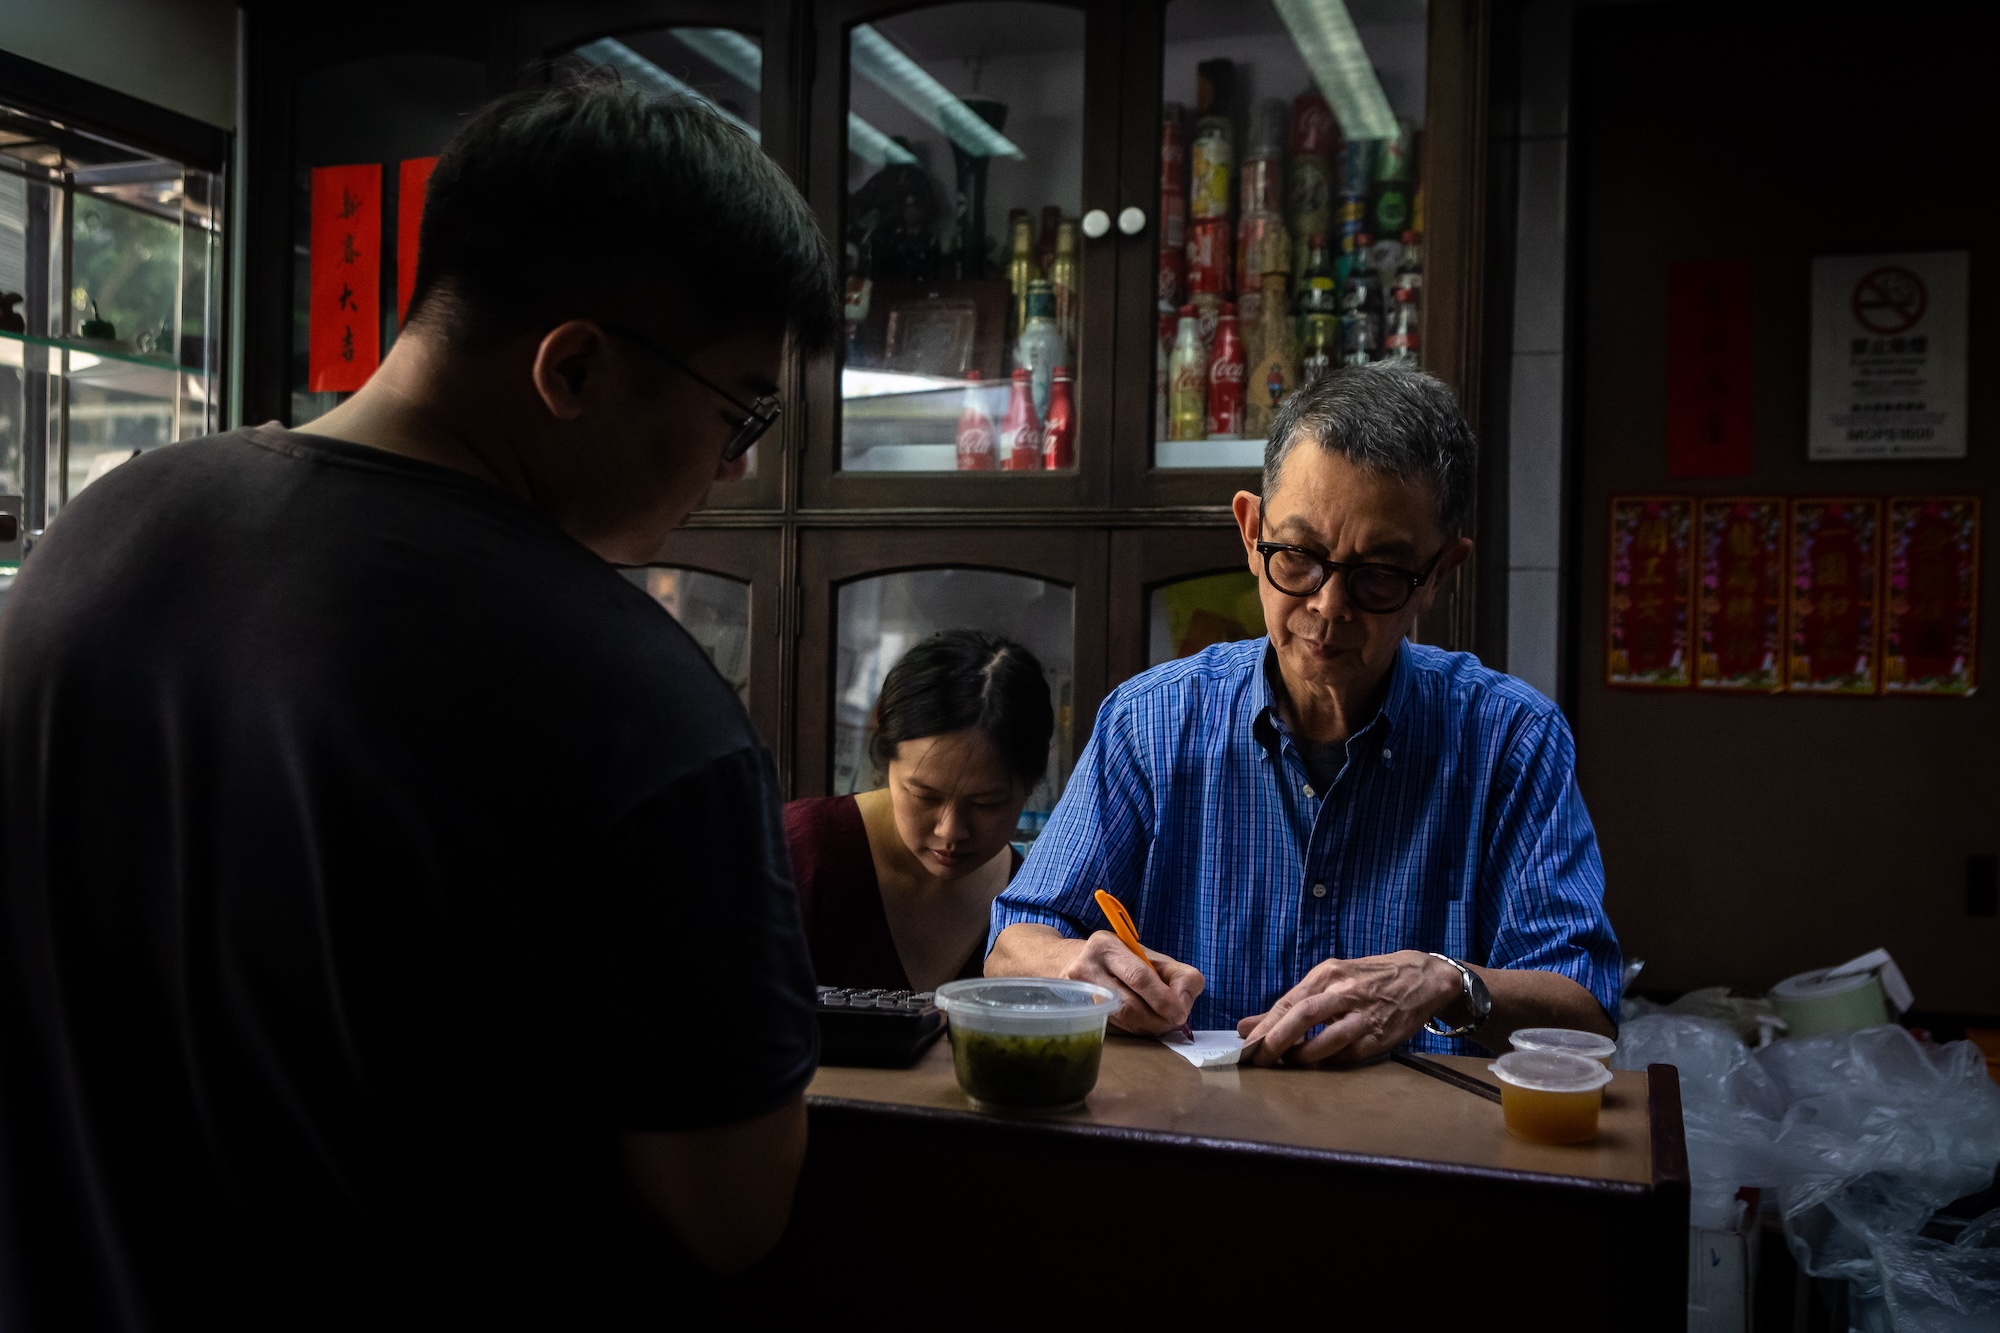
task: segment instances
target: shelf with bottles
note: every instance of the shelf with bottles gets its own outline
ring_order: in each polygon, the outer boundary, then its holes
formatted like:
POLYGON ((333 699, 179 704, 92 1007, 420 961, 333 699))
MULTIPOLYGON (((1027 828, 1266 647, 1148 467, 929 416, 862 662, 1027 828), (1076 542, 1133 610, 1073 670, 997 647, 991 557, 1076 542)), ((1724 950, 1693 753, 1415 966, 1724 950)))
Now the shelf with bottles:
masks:
POLYGON ((1424 85, 1424 0, 1385 0, 1358 25, 1343 6, 1215 0, 1171 0, 1166 17, 1165 88, 1191 101, 1168 101, 1161 112, 1158 308, 1154 419, 1156 467, 1256 467, 1275 410, 1291 392, 1337 365, 1420 359, 1423 203, 1419 162, 1424 85))
POLYGON ((847 176, 842 225, 846 331, 840 387, 840 469, 854 472, 1066 471, 1074 468, 1081 370, 1082 243, 1079 233, 1083 119, 1083 19, 1079 11, 1044 3, 975 3, 938 6, 854 26, 848 36, 847 176))

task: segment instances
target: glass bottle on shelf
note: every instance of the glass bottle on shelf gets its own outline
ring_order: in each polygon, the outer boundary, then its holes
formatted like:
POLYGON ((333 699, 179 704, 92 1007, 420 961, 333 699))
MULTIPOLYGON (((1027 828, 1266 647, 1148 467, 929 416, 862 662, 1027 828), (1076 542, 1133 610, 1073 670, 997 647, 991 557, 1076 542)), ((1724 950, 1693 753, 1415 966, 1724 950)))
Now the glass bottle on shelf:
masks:
POLYGON ((1287 171, 1287 221, 1295 250, 1291 270, 1295 279, 1304 275, 1310 236, 1327 234, 1332 224, 1333 160, 1341 152, 1341 135, 1330 107, 1322 95, 1309 91, 1297 95, 1291 108, 1290 161, 1287 171))
POLYGON ((1025 325, 1018 340, 1015 353, 1016 365, 1030 372, 1035 410, 1039 415, 1047 412, 1053 370, 1059 364, 1069 364, 1069 354, 1065 341, 1055 322, 1055 298, 1053 284, 1046 279, 1037 278, 1028 283, 1025 325))
POLYGON ((1053 290, 1057 329, 1069 347, 1074 348, 1077 344, 1079 329, 1080 295, 1080 266, 1077 223, 1066 218, 1058 223, 1055 235, 1053 256, 1048 266, 1047 275, 1053 290))
POLYGON ((984 406, 982 376, 977 369, 967 371, 963 406, 959 420, 955 444, 957 469, 963 471, 994 471, 996 460, 996 441, 993 423, 984 406))
MULTIPOLYGON (((1382 348, 1381 337, 1382 307, 1379 282, 1375 273, 1366 263, 1355 263, 1348 274, 1340 295, 1339 312, 1340 362, 1344 365, 1364 365, 1380 356, 1382 348)), ((1368 247, 1366 235, 1360 237, 1359 253, 1365 256, 1368 247)))
POLYGON ((1287 308, 1284 295, 1285 281, 1281 274, 1267 274, 1264 281, 1263 321, 1258 340, 1258 353, 1246 376, 1245 432, 1254 439, 1268 435, 1276 410, 1298 383, 1292 316, 1287 308))
POLYGON ((1010 301, 1008 326, 1010 339, 1018 339, 1025 330, 1028 313, 1029 286, 1040 278, 1040 270, 1035 256, 1032 226, 1024 211, 1014 218, 1011 228, 1010 256, 1007 268, 1010 301))
POLYGON ((1330 354, 1339 347, 1340 300, 1328 255, 1327 238, 1322 234, 1309 239, 1307 261, 1296 296, 1296 328, 1302 361, 1302 382, 1309 382, 1318 376, 1305 365, 1318 334, 1324 334, 1318 339, 1330 354))
POLYGON ((1017 367, 1012 373, 1008 405, 997 443, 999 466, 1003 471, 1038 470, 1042 465, 1042 428, 1032 397, 1029 370, 1017 367))
POLYGON ((1053 372, 1049 410, 1043 423, 1043 467, 1049 471, 1075 467, 1075 416, 1072 398, 1070 375, 1067 366, 1057 366, 1053 372))
POLYGON ((1169 367, 1170 385, 1170 413, 1169 438, 1176 440, 1201 440, 1207 437, 1207 351, 1202 341, 1195 307, 1191 304, 1181 308, 1176 339, 1169 367))

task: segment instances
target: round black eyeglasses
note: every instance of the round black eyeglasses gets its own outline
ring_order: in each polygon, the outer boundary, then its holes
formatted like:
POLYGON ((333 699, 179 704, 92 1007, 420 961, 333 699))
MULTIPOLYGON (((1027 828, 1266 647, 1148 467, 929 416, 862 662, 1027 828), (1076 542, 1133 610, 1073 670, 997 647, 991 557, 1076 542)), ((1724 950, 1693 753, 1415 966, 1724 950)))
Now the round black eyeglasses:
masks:
POLYGON ((638 343, 670 366, 702 384, 745 415, 734 431, 722 453, 722 462, 732 462, 742 457, 779 417, 783 409, 776 395, 765 395, 748 405, 666 351, 646 335, 635 330, 606 324, 599 324, 605 331, 638 343))
POLYGON ((1314 596, 1336 573, 1343 578, 1346 597, 1359 611, 1385 615, 1402 609, 1428 579, 1444 553, 1442 549, 1418 572, 1397 566, 1370 562, 1345 564, 1331 561, 1301 547, 1260 540, 1255 548, 1263 557, 1266 580, 1277 590, 1289 596, 1304 598, 1314 596))

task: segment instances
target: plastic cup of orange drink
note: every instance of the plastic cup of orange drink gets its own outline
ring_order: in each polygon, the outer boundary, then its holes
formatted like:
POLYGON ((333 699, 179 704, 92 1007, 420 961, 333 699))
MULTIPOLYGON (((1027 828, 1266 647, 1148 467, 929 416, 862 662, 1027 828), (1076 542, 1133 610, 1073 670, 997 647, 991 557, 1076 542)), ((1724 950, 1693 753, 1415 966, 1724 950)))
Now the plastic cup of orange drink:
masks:
POLYGON ((1616 1043, 1610 1038, 1586 1031, 1556 1028, 1532 1028, 1516 1031, 1509 1040, 1515 1051, 1559 1052, 1578 1055, 1595 1061, 1608 1068, 1610 1059, 1616 1050, 1616 1043))
POLYGON ((1592 1141, 1597 1135, 1603 1088, 1612 1080, 1611 1071, 1596 1060, 1561 1051, 1515 1051, 1503 1055, 1488 1068, 1501 1080, 1502 1109, 1507 1130, 1518 1138, 1540 1144, 1580 1144, 1592 1141))

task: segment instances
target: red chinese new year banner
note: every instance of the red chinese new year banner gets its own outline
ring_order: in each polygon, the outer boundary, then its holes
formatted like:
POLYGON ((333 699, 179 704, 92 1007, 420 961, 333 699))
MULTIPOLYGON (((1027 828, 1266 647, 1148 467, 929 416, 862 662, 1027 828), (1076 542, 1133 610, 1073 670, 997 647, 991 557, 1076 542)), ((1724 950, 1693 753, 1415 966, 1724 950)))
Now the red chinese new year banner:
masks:
POLYGON ((350 391, 362 386, 379 363, 379 293, 381 250, 381 166, 363 165, 313 168, 311 178, 309 390, 313 392, 350 391))
POLYGON ((1888 607, 1885 619, 1884 689, 1887 693, 1968 696, 1976 690, 1976 661, 1980 503, 1977 498, 1956 496, 1890 498, 1886 523, 1888 607))
POLYGON ((1685 689, 1691 682, 1690 661, 1693 501, 1690 497, 1612 497, 1611 510, 1607 683, 1614 686, 1685 689))
POLYGON ((1789 616, 1790 662, 1787 688, 1792 692, 1872 696, 1879 687, 1879 538, 1881 501, 1871 497, 1794 499, 1790 518, 1792 583, 1789 616))
POLYGON ((1707 498, 1700 501, 1698 528, 1700 593, 1698 597, 1696 687, 1701 690, 1772 693, 1784 687, 1785 503, 1781 497, 1754 498, 1707 498))
POLYGON ((396 248, 397 315, 399 328, 405 320, 415 281, 421 221, 427 184, 438 159, 433 157, 402 160, 399 171, 396 248))
POLYGON ((1753 421, 1752 264, 1746 260, 1685 261, 1669 265, 1667 303, 1667 414, 1668 474, 1674 478, 1746 476, 1751 472, 1753 421))

